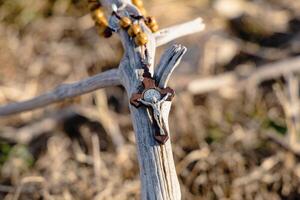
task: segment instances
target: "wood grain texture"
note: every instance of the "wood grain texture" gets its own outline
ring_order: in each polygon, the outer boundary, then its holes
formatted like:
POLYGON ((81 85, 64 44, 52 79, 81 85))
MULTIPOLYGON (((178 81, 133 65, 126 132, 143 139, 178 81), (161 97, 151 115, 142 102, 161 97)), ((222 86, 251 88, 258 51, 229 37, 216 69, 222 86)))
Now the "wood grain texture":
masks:
MULTIPOLYGON (((170 140, 163 145, 160 145, 154 140, 155 128, 151 120, 149 110, 144 107, 136 108, 133 106, 129 105, 136 139, 138 160, 139 161, 140 175, 142 187, 142 199, 157 200, 177 200, 181 199, 181 195, 179 183, 176 172, 171 146, 170 140)), ((133 93, 138 92, 138 89, 142 83, 142 78, 140 72, 142 69, 141 57, 143 56, 144 47, 136 47, 132 39, 128 35, 126 31, 119 29, 119 33, 125 52, 124 56, 119 67, 120 73, 120 77, 122 84, 126 89, 129 99, 133 93)), ((186 50, 185 47, 178 45, 173 46, 165 52, 155 72, 154 71, 155 50, 157 46, 157 40, 155 36, 141 20, 140 25, 143 31, 147 34, 149 41, 146 46, 149 55, 145 59, 149 66, 149 72, 155 77, 156 81, 163 88, 166 86, 172 72, 179 62, 186 50)), ((119 7, 118 14, 128 16, 137 11, 133 5, 123 2, 123 5, 118 3, 119 7)), ((169 130, 168 119, 169 113, 171 106, 171 102, 167 101, 162 105, 163 111, 162 116, 168 130, 169 130)), ((174 39, 176 34, 166 34, 162 37, 166 42, 168 37, 174 39)), ((117 19, 110 18, 111 26, 116 27, 117 19)), ((111 2, 117 5, 116 0, 111 2)))
POLYGON ((96 75, 75 83, 61 85, 52 91, 46 93, 27 101, 16 103, 12 103, 8 105, 2 106, 0 108, 0 116, 5 116, 22 112, 34 109, 43 107, 52 103, 64 100, 64 99, 73 97, 88 93, 101 88, 112 86, 120 85, 120 80, 118 74, 118 69, 113 69, 96 75))

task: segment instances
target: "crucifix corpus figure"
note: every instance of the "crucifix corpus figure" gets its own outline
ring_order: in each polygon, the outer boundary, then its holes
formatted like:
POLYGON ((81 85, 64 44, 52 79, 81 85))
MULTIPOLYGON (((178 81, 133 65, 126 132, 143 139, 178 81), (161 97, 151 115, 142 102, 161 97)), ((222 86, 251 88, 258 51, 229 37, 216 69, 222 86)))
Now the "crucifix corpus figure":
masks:
POLYGON ((156 131, 154 136, 155 140, 161 144, 163 144, 169 139, 168 132, 168 131, 164 123, 163 117, 162 114, 162 107, 163 103, 167 101, 171 101, 175 94, 173 89, 172 89, 168 87, 163 89, 156 86, 155 81, 152 77, 150 77, 144 76, 143 82, 144 90, 139 93, 137 93, 133 94, 130 101, 132 105, 138 108, 141 104, 142 105, 152 108, 152 114, 154 125, 155 125, 157 130, 156 131))
MULTIPOLYGON (((160 131, 160 135, 166 136, 167 134, 164 128, 162 117, 161 112, 162 114, 162 104, 172 95, 171 93, 167 93, 163 98, 159 99, 158 99, 156 94, 155 96, 155 92, 156 92, 160 95, 161 94, 157 91, 150 91, 148 92, 152 92, 148 97, 144 97, 145 99, 146 100, 140 99, 137 100, 142 103, 144 105, 150 107, 152 107, 153 115, 153 116, 160 131), (151 101, 146 101, 149 100, 151 101)), ((154 90, 156 89, 152 89, 150 90, 154 90)))

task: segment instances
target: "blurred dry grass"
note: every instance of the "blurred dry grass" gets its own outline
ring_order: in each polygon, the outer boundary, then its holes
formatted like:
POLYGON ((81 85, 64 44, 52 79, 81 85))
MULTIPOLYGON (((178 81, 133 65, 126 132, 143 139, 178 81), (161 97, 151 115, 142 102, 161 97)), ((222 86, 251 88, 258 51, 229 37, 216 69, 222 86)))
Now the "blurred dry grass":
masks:
MULTIPOLYGON (((298 116, 299 111, 298 76, 293 75, 276 80, 268 81, 246 91, 239 91, 237 84, 218 91, 201 94, 192 94, 185 90, 180 90, 180 82, 173 81, 173 87, 178 88, 170 119, 174 155, 184 199, 300 199, 300 171, 299 154, 285 149, 268 136, 289 137, 288 144, 297 147, 299 136, 298 116)), ((134 138, 128 107, 127 97, 122 88, 110 88, 56 104, 44 109, 0 119, 0 199, 139 199, 140 188, 134 138)), ((49 0, 45 1, 31 0, 0 0, 0 104, 28 99, 65 82, 75 81, 107 69, 116 67, 122 55, 122 48, 116 36, 108 40, 98 37, 88 14, 85 0, 49 0)), ((256 68, 260 65, 299 55, 300 51, 300 20, 299 16, 300 2, 293 0, 267 0, 253 1, 231 0, 190 0, 184 1, 176 0, 164 1, 153 0, 145 2, 150 14, 156 16, 162 28, 200 16, 205 19, 207 26, 206 32, 181 39, 176 41, 188 47, 188 52, 175 74, 188 80, 191 75, 201 77, 213 76, 234 70, 242 73, 256 68)))

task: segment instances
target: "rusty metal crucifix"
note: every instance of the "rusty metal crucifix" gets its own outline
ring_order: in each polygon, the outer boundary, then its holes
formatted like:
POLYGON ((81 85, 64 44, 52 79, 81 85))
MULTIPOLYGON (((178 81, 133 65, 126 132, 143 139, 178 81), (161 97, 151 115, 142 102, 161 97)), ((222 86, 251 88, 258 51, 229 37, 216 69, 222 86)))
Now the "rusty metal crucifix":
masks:
POLYGON ((130 103, 137 108, 143 105, 149 108, 151 108, 151 113, 153 125, 155 126, 155 132, 154 136, 155 140, 161 144, 164 144, 169 138, 169 136, 168 131, 162 118, 162 104, 166 101, 172 101, 172 100, 175 95, 175 94, 174 90, 169 87, 164 88, 160 88, 156 85, 155 81, 152 77, 147 74, 144 73, 143 78, 142 85, 143 83, 143 90, 138 92, 138 93, 133 94, 130 99, 130 103))

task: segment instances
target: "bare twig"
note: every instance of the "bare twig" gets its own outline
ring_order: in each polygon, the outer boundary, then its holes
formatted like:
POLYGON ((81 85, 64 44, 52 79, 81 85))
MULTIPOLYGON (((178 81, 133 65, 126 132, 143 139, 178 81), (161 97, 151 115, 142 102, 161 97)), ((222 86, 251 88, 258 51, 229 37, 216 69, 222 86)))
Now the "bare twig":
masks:
MULTIPOLYGON (((36 121, 31 124, 18 129, 12 128, 7 129, 3 128, 0 131, 0 138, 3 139, 21 144, 27 144, 34 138, 39 136, 44 133, 51 132, 60 124, 67 119, 76 115, 80 115, 85 117, 92 121, 99 121, 99 113, 94 107, 82 106, 70 106, 70 107, 63 109, 58 112, 53 113, 40 120, 36 121)), ((116 146, 120 145, 119 142, 114 143, 116 146)), ((100 120, 101 123, 105 123, 104 122, 100 120)))
POLYGON ((100 154, 100 149, 99 138, 97 134, 93 134, 91 140, 92 140, 93 158, 93 164, 95 179, 96 179, 95 182, 97 184, 97 188, 99 188, 101 184, 101 172, 104 170, 101 170, 102 165, 103 165, 100 154))
POLYGON ((114 144, 117 150, 121 149, 124 144, 124 139, 121 133, 121 131, 118 123, 115 122, 111 112, 107 104, 107 98, 104 90, 100 90, 95 92, 96 105, 98 113, 99 120, 100 120, 102 125, 106 131, 111 137, 114 144))
POLYGON ((155 74, 154 75, 159 85, 159 87, 165 88, 171 75, 174 70, 178 65, 181 60, 182 57, 186 51, 186 48, 180 45, 174 45, 170 48, 163 54, 161 59, 160 62, 155 70, 155 74))
POLYGON ((273 132, 266 132, 261 135, 262 137, 266 137, 271 141, 275 143, 284 149, 292 153, 298 157, 300 157, 300 148, 298 147, 289 145, 289 144, 285 138, 273 132))
POLYGON ((237 72, 230 72, 223 74, 211 77, 200 78, 198 77, 191 77, 192 80, 187 83, 187 89, 193 94, 199 94, 217 90, 227 87, 234 86, 240 89, 244 89, 247 85, 251 84, 252 85, 256 85, 264 81, 280 77, 288 74, 292 72, 300 72, 300 57, 294 57, 296 58, 291 58, 281 61, 265 65, 259 67, 255 70, 249 72, 249 73, 241 75, 237 72))
POLYGON ((163 29, 159 31, 155 34, 156 42, 156 46, 158 47, 167 43, 173 40, 184 36, 202 31, 205 29, 205 25, 203 22, 202 18, 196 18, 195 20, 178 25, 163 29))
POLYGON ((299 137, 298 135, 300 128, 300 121, 299 113, 300 109, 299 94, 299 81, 297 77, 292 73, 286 76, 287 83, 286 88, 282 89, 278 84, 274 86, 274 90, 277 97, 284 110, 288 131, 287 135, 288 143, 293 149, 298 148, 298 150, 300 146, 298 142, 299 137))
POLYGON ((233 185, 236 187, 243 185, 247 185, 253 182, 254 181, 262 180, 265 175, 269 173, 271 169, 275 167, 282 159, 283 158, 283 154, 282 153, 278 153, 272 156, 271 156, 263 161, 260 166, 255 169, 248 175, 241 177, 238 178, 234 180, 233 185))
POLYGON ((30 100, 22 102, 17 103, 13 103, 5 106, 0 107, 0 116, 4 116, 35 109, 43 107, 56 102, 64 100, 64 99, 73 97, 88 93, 101 88, 112 86, 120 85, 120 82, 118 74, 118 70, 114 69, 115 70, 110 70, 94 76, 75 83, 69 84, 65 84, 58 87, 54 90, 30 100))
POLYGON ((14 195, 13 200, 18 200, 20 196, 25 185, 29 183, 38 183, 42 184, 45 183, 45 179, 43 177, 39 176, 28 176, 30 177, 26 177, 22 179, 20 184, 17 189, 14 195))

